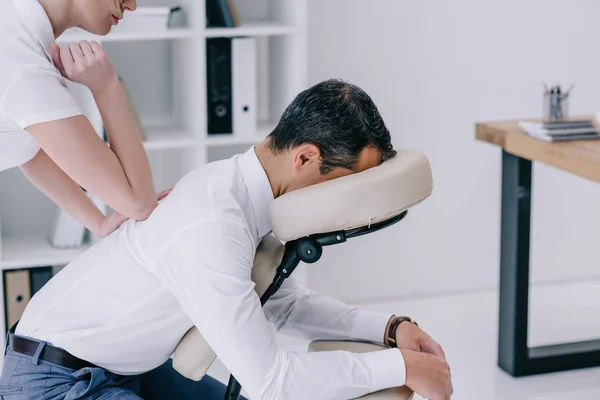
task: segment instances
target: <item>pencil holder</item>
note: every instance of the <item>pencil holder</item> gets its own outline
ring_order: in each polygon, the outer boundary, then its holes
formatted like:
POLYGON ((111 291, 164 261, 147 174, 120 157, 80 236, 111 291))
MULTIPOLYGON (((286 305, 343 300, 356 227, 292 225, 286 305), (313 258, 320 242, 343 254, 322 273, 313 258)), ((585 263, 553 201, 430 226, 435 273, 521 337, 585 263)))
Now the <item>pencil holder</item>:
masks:
POLYGON ((560 85, 544 92, 543 99, 543 119, 546 121, 553 121, 562 120, 568 118, 569 92, 561 92, 560 85))

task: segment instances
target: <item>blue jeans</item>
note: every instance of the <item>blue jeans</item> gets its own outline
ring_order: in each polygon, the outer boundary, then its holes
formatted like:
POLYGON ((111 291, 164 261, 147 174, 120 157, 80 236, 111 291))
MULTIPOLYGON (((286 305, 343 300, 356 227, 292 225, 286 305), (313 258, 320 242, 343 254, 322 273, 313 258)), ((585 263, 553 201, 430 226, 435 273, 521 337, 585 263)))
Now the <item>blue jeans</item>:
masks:
MULTIPOLYGON (((185 378, 173 369, 171 360, 157 368, 141 375, 129 376, 119 376, 99 367, 91 368, 87 367, 79 370, 71 369, 39 359, 39 356, 28 356, 6 349, 0 381, 0 400, 68 400, 83 399, 106 400, 110 399, 129 400, 224 400, 226 386, 212 377, 206 376, 198 382, 185 378)), ((38 347, 38 354, 42 350, 38 347)))

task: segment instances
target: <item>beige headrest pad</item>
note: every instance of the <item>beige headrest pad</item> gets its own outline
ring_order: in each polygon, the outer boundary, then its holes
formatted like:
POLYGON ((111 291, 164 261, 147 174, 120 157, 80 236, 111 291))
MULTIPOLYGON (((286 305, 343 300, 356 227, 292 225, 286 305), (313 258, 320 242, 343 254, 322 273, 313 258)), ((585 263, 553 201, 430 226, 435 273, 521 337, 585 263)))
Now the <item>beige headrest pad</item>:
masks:
POLYGON ((374 168, 293 191, 280 196, 271 203, 270 215, 273 232, 280 240, 287 241, 310 235, 367 226, 373 223, 385 220, 397 215, 419 203, 432 194, 433 182, 430 164, 426 156, 421 151, 406 149, 398 149, 395 157, 374 168))
MULTIPOLYGON (((344 341, 314 341, 309 344, 309 352, 324 351, 332 351, 339 350, 358 353, 377 351, 384 349, 385 347, 378 345, 364 342, 344 341)), ((392 388, 380 391, 361 397, 359 399, 368 400, 411 400, 413 397, 413 392, 407 387, 404 386, 400 387, 392 388)))

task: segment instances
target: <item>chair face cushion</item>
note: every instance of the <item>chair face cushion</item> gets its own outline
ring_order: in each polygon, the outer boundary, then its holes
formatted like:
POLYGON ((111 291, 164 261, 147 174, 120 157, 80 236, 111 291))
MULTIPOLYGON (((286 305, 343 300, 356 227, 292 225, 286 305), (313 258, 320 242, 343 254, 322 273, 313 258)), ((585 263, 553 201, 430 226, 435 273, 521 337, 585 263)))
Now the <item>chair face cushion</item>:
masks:
POLYGON ((433 187, 433 180, 429 160, 421 151, 408 149, 398 149, 395 157, 374 168, 293 191, 280 196, 271 203, 270 215, 273 232, 280 240, 287 241, 318 233, 324 233, 361 227, 391 218, 418 204, 431 195, 433 187))

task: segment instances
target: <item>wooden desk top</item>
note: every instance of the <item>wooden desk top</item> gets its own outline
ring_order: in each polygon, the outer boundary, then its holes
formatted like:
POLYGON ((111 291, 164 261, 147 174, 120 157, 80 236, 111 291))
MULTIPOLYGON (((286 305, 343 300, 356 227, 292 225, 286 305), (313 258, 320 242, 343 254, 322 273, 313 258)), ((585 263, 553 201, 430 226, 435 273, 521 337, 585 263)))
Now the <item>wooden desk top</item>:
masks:
MULTIPOLYGON (((564 142, 546 142, 532 138, 523 133, 518 124, 519 120, 509 121, 484 122, 476 123, 476 139, 499 146, 507 152, 532 161, 541 162, 591 180, 600 183, 600 140, 588 140, 564 142)), ((580 116, 573 119, 594 119, 590 116, 580 116)))

